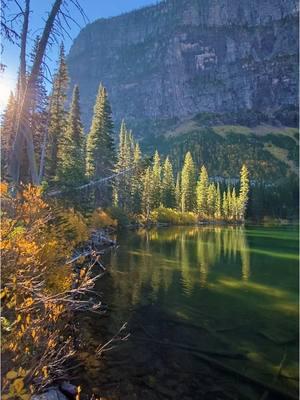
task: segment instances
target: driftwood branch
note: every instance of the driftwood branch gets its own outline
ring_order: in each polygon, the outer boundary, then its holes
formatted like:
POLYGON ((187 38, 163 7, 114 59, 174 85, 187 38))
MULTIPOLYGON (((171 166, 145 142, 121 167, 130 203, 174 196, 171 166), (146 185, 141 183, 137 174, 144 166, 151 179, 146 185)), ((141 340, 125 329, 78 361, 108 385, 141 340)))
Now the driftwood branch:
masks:
POLYGON ((121 332, 122 332, 126 329, 127 325, 127 323, 124 323, 116 334, 107 342, 103 345, 98 347, 96 351, 97 356, 101 356, 102 354, 103 353, 107 351, 112 350, 115 346, 114 344, 126 341, 129 338, 130 334, 131 333, 129 333, 124 336, 120 336, 121 332))
MULTIPOLYGON (((137 167, 135 166, 130 168, 129 168, 122 171, 118 173, 113 174, 107 177, 99 179, 99 180, 91 181, 88 183, 74 188, 71 190, 82 190, 87 189, 91 187, 96 186, 100 184, 105 183, 109 181, 127 173, 131 171, 137 167)), ((65 192, 62 190, 56 190, 48 193, 49 198, 50 197, 54 197, 62 194, 65 192)))

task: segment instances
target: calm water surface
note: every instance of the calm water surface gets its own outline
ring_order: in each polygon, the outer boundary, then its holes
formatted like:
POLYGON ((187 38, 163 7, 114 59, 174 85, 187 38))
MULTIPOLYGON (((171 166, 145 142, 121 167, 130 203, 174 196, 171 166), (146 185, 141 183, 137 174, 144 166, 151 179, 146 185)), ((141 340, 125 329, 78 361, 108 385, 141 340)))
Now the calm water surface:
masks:
MULTIPOLYGON (((126 350, 116 350, 107 356, 107 366, 115 367, 114 378, 107 377, 107 381, 98 379, 102 365, 96 362, 86 363, 86 378, 94 388, 100 391, 110 382, 114 382, 120 391, 131 392, 131 398, 178 398, 204 398, 207 393, 199 381, 204 381, 196 374, 214 375, 214 368, 205 371, 191 353, 178 348, 176 344, 205 349, 217 360, 234 369, 265 382, 271 383, 290 393, 297 393, 298 382, 298 227, 289 226, 279 227, 208 227, 173 227, 122 233, 118 235, 119 248, 108 257, 110 274, 103 291, 103 282, 99 282, 99 291, 103 292, 111 310, 108 320, 112 332, 125 321, 129 322, 129 330, 133 333, 126 346, 126 350), (235 353, 245 355, 245 359, 234 358, 235 353), (223 352, 233 353, 232 357, 221 356, 223 352), (181 382, 178 374, 187 374, 181 382), (152 370, 149 364, 157 366, 152 370), (168 388, 165 394, 162 387, 168 388), (143 385, 144 392, 139 391, 143 385), (191 389, 193 381, 195 388, 191 389)), ((244 383, 235 377, 227 386, 227 374, 218 372, 215 378, 222 393, 231 391, 233 398, 257 398, 257 393, 253 393, 254 388, 238 387, 244 383), (226 381, 223 386, 223 376, 226 381)), ((94 317, 89 322, 87 330, 92 343, 96 346, 104 339, 99 337, 99 328, 104 322, 94 317)), ((215 398, 227 398, 215 394, 215 398)), ((213 386, 209 380, 205 385, 213 386)))

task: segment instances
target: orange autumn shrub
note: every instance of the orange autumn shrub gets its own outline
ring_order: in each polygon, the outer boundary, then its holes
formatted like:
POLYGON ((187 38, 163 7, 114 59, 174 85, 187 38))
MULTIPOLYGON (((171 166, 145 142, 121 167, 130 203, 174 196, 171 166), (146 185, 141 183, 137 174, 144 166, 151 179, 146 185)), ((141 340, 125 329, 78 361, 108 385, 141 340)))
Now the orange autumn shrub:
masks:
POLYGON ((2 213, 1 246, 2 270, 1 290, 2 310, 1 322, 2 338, 2 390, 4 399, 15 398, 27 400, 33 392, 40 390, 56 378, 61 373, 60 369, 66 359, 73 353, 72 342, 70 338, 66 322, 70 319, 71 313, 60 293, 71 289, 71 277, 70 270, 66 273, 64 266, 64 261, 72 252, 69 242, 55 237, 55 229, 50 227, 53 216, 47 203, 43 200, 41 189, 30 185, 24 188, 14 197, 10 195, 6 184, 2 183, 0 188, 1 192, 2 213))
POLYGON ((100 229, 106 227, 116 227, 117 225, 117 221, 111 217, 108 213, 103 210, 99 208, 98 208, 93 211, 93 212, 90 219, 90 226, 93 228, 100 229))

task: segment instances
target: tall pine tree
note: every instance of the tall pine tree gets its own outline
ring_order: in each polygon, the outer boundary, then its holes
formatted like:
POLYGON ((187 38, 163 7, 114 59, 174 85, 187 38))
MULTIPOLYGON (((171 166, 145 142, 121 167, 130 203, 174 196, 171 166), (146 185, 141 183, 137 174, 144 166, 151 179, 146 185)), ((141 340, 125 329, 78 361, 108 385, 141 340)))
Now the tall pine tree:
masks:
POLYGON ((172 165, 169 159, 169 157, 167 157, 165 161, 163 166, 162 179, 162 202, 165 207, 171 208, 175 208, 176 203, 175 192, 175 185, 173 171, 172 165))
POLYGON ((207 215, 208 217, 213 219, 214 217, 215 206, 216 200, 216 189, 214 184, 212 183, 210 184, 209 185, 207 191, 207 215))
POLYGON ((134 213, 140 213, 141 209, 142 184, 141 180, 142 174, 142 157, 140 148, 138 143, 136 143, 134 148, 133 161, 134 170, 132 171, 131 178, 132 176, 131 183, 132 206, 131 211, 134 213))
POLYGON ((123 174, 123 171, 128 169, 131 165, 132 160, 131 147, 129 142, 130 137, 126 127, 125 121, 123 120, 120 127, 119 140, 119 144, 117 158, 117 162, 115 168, 116 177, 114 183, 113 193, 114 205, 128 211, 130 200, 130 174, 123 174))
POLYGON ((190 152, 186 152, 185 158, 181 176, 181 209, 183 212, 188 211, 195 211, 195 191, 196 187, 195 168, 193 160, 190 152))
POLYGON ((216 192, 215 209, 214 216, 217 220, 221 219, 222 213, 222 203, 220 187, 219 183, 218 182, 216 192))
POLYGON ((238 216, 238 199, 236 195, 236 192, 235 187, 233 187, 231 195, 231 218, 234 220, 236 220, 238 216))
POLYGON ((240 188, 238 200, 238 213, 239 219, 243 221, 245 218, 246 207, 248 202, 249 196, 249 173, 247 168, 245 164, 243 164, 240 174, 240 188))
POLYGON ((208 215, 208 206, 207 202, 209 182, 208 178, 208 174, 205 166, 203 165, 201 168, 199 179, 197 183, 197 187, 196 191, 197 197, 197 210, 199 214, 200 218, 206 218, 208 215))
POLYGON ((50 98, 49 123, 47 152, 46 159, 46 174, 45 172, 46 179, 50 181, 54 179, 57 174, 58 158, 58 149, 61 137, 63 136, 66 128, 66 118, 65 103, 67 94, 68 80, 69 82, 65 54, 64 47, 61 43, 59 59, 59 66, 54 78, 53 89, 50 98))
POLYGON ((143 176, 143 180, 142 203, 142 209, 143 213, 147 220, 149 219, 151 211, 153 210, 154 201, 153 200, 154 185, 153 182, 152 169, 151 167, 147 167, 143 176))
POLYGON ((108 176, 112 173, 115 159, 113 135, 113 128, 112 113, 106 89, 100 84, 96 101, 94 108, 94 112, 90 131, 87 138, 86 159, 86 174, 89 179, 97 179, 108 176))
POLYGON ((153 204, 154 208, 156 208, 160 206, 161 198, 161 168, 160 157, 158 151, 156 151, 154 155, 153 169, 152 171, 153 185, 155 189, 155 191, 153 194, 153 204))
POLYGON ((229 208, 227 196, 226 191, 224 191, 223 194, 222 209, 223 219, 226 220, 228 219, 229 213, 229 208))
MULTIPOLYGON (((49 100, 45 84, 44 73, 44 68, 42 63, 34 87, 32 88, 32 92, 29 122, 32 132, 35 149, 35 153, 37 156, 37 160, 39 163, 39 180, 40 182, 43 176, 48 135, 49 111, 48 112, 49 100)), ((33 63, 37 53, 40 40, 39 36, 36 37, 31 56, 31 62, 33 63)))
POLYGON ((61 141, 58 154, 58 180, 63 186, 73 187, 82 183, 85 178, 85 169, 84 138, 83 129, 80 116, 79 89, 77 85, 74 87, 70 111, 68 117, 67 126, 61 141))
POLYGON ((181 210, 181 186, 180 177, 180 173, 177 173, 176 183, 175 188, 175 198, 176 206, 177 210, 181 210))

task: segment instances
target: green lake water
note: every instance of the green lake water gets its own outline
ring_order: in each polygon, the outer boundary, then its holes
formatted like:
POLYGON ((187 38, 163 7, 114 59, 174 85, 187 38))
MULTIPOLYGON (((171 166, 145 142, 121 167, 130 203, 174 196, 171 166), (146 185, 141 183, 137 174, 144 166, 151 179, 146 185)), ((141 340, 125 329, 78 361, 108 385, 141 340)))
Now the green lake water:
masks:
MULTIPOLYGON (((260 398, 264 390, 231 374, 206 365, 193 354, 179 347, 198 348, 208 351, 208 355, 226 366, 263 382, 271 384, 292 395, 297 395, 298 385, 298 226, 265 227, 261 226, 237 227, 204 226, 200 227, 171 227, 120 233, 117 237, 119 248, 106 257, 110 276, 96 284, 111 310, 106 321, 109 326, 108 335, 113 333, 126 320, 131 335, 127 342, 104 357, 104 365, 97 362, 86 363, 86 380, 94 390, 116 390, 123 394, 120 398, 142 398, 147 399, 174 398, 234 398, 238 399, 260 398), (243 359, 222 356, 223 352, 243 355, 243 359), (106 368, 107 378, 101 373, 101 368, 106 368), (215 388, 215 395, 206 397, 212 391, 211 387, 215 388), (226 397, 225 393, 231 393, 231 397, 226 397)), ((88 322, 87 330, 94 347, 100 344, 99 329, 106 322, 93 316, 88 322)), ((275 398, 271 392, 268 398, 275 398)))

